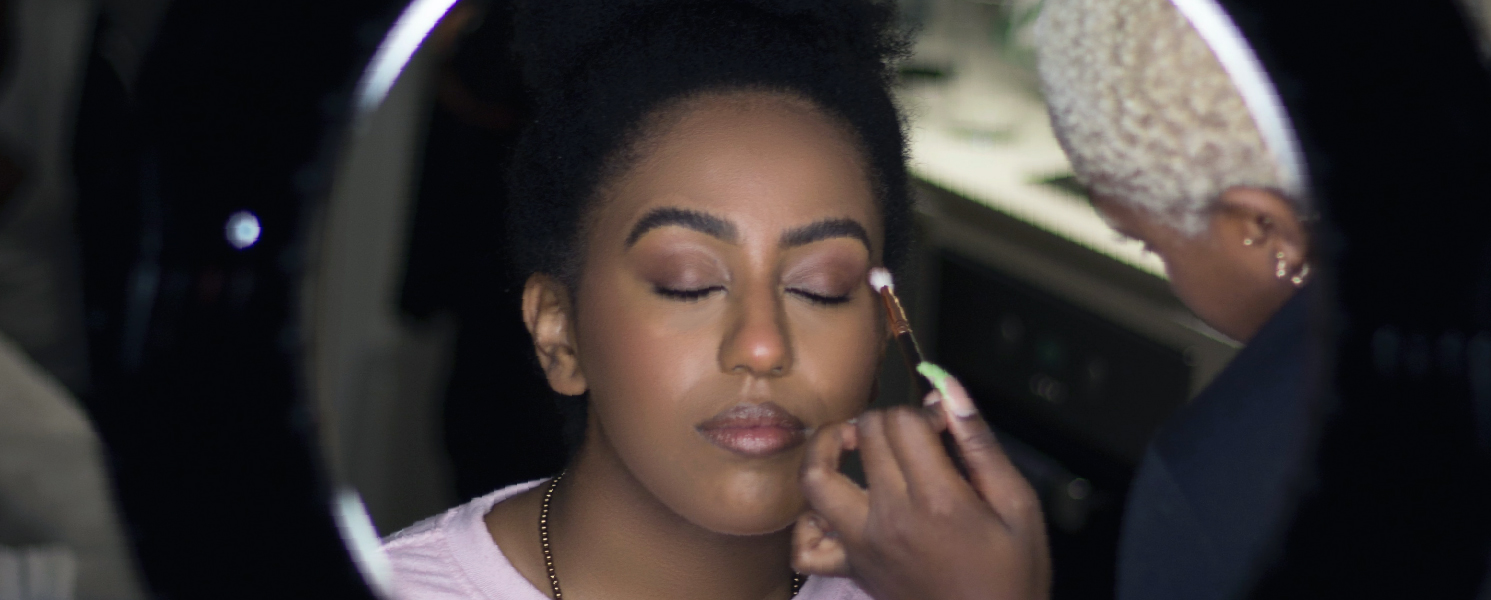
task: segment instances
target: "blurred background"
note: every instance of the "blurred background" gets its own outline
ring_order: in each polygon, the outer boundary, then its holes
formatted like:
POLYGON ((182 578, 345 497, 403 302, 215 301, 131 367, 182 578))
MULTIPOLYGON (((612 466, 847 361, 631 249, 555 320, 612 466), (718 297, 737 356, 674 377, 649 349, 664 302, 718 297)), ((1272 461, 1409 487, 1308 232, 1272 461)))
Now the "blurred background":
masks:
MULTIPOLYGON (((528 116, 528 93, 508 53, 512 8, 503 0, 462 0, 450 6, 380 99, 357 110, 347 90, 325 96, 312 122, 347 125, 317 139, 316 168, 297 172, 296 193, 325 199, 303 216, 305 243, 257 260, 289 266, 297 328, 274 333, 275 343, 302 348, 277 376, 313 406, 271 426, 303 432, 326 462, 293 470, 291 478, 356 492, 380 536, 504 485, 552 474, 565 458, 561 413, 576 409, 553 395, 540 377, 518 309, 521 284, 508 269, 504 233, 506 160, 528 116)), ((1033 70, 1032 28, 1041 0, 901 0, 904 27, 915 36, 914 54, 901 67, 900 101, 909 119, 918 231, 912 261, 897 279, 929 356, 964 378, 1044 503, 1054 556, 1057 598, 1112 598, 1118 524, 1128 483, 1154 430, 1227 364, 1239 345, 1201 323, 1168 291, 1160 261, 1117 236, 1094 214, 1051 132, 1033 70)), ((191 318, 163 326, 149 313, 172 294, 227 311, 253 305, 264 286, 242 262, 182 271, 141 269, 138 256, 171 256, 165 225, 189 218, 171 212, 169 176, 163 138, 215 133, 173 130, 159 124, 190 113, 140 110, 209 65, 180 58, 186 40, 215 35, 206 9, 172 7, 168 0, 0 0, 0 377, 0 598, 146 598, 141 568, 140 553, 171 541, 131 538, 151 517, 123 518, 111 474, 152 471, 105 450, 105 440, 139 444, 127 433, 102 430, 93 419, 145 409, 113 403, 161 339, 189 339, 191 318), (156 37, 163 26, 177 33, 162 48, 156 37)), ((365 60, 404 7, 390 4, 353 15, 311 15, 306 22, 356 21, 325 42, 365 60)), ((244 252, 276 234, 276 213, 230 206, 209 218, 226 226, 206 237, 244 252)), ((887 359, 877 404, 907 402, 912 392, 898 357, 887 359)), ((1465 7, 1471 19, 1491 18, 1484 2, 1465 7)), ((234 441, 246 457, 256 454, 253 437, 234 441)), ((217 182, 227 191, 256 185, 237 180, 217 182)), ((194 470, 158 476, 189 480, 194 470)))

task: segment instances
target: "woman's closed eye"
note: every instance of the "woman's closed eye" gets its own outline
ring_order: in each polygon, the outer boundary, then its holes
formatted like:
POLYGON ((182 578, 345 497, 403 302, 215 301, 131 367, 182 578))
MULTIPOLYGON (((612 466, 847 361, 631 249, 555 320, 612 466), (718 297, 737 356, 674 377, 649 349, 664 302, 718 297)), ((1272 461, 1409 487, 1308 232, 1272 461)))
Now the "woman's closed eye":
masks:
POLYGON ((815 304, 827 306, 840 305, 848 302, 851 298, 849 293, 838 295, 821 293, 810 289, 788 287, 787 292, 815 304))
POLYGON ((677 288, 660 285, 654 285, 654 292, 666 298, 684 302, 697 302, 717 292, 725 292, 725 287, 720 285, 700 287, 681 287, 677 288))
POLYGON ((789 268, 781 279, 785 293, 816 306, 829 307, 846 304, 852 300, 855 290, 861 288, 868 289, 864 282, 868 268, 860 252, 835 252, 832 247, 827 250, 808 255, 805 260, 789 268))
MULTIPOLYGON (((662 286, 655 286, 654 291, 658 294, 667 298, 684 302, 696 302, 704 299, 718 292, 722 292, 727 289, 723 286, 710 286, 695 288, 673 288, 662 286)), ((842 304, 850 300, 850 294, 835 295, 821 293, 801 288, 788 288, 787 292, 812 303, 826 306, 842 304)))

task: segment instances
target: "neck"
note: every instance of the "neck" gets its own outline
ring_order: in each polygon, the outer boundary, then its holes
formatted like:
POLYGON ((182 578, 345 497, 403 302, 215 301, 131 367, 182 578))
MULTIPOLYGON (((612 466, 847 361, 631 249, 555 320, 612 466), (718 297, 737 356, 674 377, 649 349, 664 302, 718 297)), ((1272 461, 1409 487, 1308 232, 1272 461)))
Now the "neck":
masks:
POLYGON ((714 598, 732 600, 786 599, 790 594, 792 572, 789 565, 790 530, 762 536, 734 536, 709 531, 685 519, 663 504, 630 473, 592 419, 592 428, 581 451, 555 491, 550 508, 550 540, 556 571, 566 598, 714 598))

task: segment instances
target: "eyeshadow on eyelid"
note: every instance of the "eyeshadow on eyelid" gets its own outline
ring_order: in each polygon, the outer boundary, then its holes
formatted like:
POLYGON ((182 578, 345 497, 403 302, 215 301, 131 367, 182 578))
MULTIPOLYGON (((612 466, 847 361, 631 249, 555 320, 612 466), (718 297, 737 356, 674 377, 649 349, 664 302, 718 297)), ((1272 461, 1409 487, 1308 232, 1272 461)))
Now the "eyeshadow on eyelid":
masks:
POLYGON ((808 287, 838 293, 846 293, 852 290, 854 286, 860 279, 846 270, 831 269, 827 270, 817 269, 806 269, 801 271, 788 272, 783 278, 783 284, 789 287, 808 287))
POLYGON ((719 260, 693 252, 669 253, 660 256, 642 256, 635 265, 640 275, 655 285, 689 285, 718 283, 728 279, 728 274, 719 260))

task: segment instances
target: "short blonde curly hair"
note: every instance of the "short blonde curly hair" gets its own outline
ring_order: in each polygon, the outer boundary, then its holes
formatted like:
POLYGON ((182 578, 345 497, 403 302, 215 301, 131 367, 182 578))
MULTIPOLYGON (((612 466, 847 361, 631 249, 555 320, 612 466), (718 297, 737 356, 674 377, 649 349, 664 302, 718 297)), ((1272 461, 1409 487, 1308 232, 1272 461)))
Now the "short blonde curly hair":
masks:
POLYGON ((1208 210, 1224 190, 1237 185, 1283 190, 1281 168, 1270 153, 1241 94, 1219 60, 1183 14, 1168 0, 1047 0, 1037 27, 1038 68, 1055 133, 1069 156, 1078 177, 1092 193, 1139 208, 1188 236, 1205 232, 1208 210))

